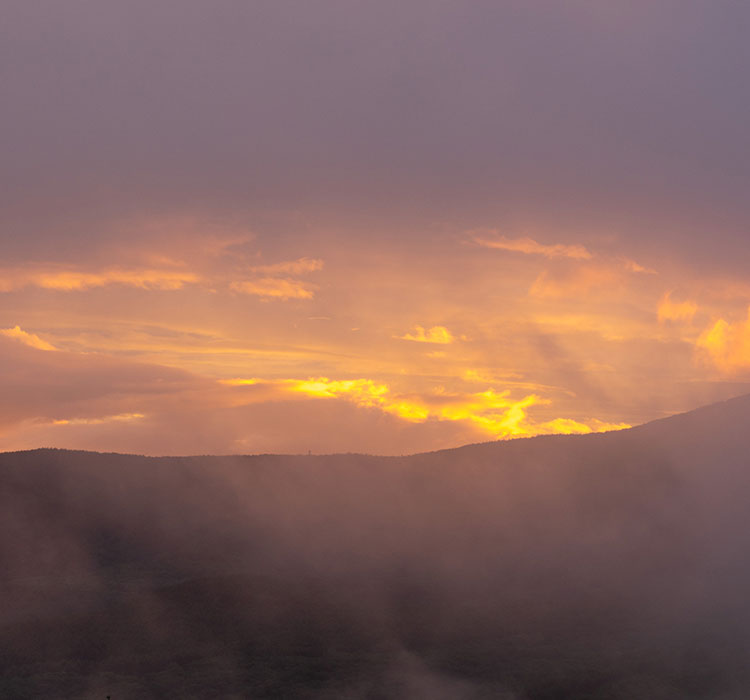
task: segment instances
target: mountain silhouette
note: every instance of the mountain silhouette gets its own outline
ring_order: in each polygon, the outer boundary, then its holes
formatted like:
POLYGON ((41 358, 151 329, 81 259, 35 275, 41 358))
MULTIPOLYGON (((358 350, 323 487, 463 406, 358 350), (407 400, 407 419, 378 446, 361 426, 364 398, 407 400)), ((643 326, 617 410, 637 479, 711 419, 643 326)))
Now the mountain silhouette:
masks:
POLYGON ((549 436, 481 444, 405 457, 327 456, 148 457, 46 449, 0 454, 0 698, 394 698, 621 699, 746 698, 750 687, 750 515, 750 395, 620 432, 579 436, 549 436))

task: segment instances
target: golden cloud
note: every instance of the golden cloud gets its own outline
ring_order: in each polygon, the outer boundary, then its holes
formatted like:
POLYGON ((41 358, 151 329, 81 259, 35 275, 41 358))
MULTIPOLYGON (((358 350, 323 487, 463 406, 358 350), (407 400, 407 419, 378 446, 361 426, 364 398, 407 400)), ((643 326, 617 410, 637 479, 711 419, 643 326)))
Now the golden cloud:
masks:
POLYGON ((541 424, 537 424, 537 435, 544 434, 588 434, 594 432, 605 432, 628 429, 631 425, 623 422, 617 423, 613 423, 602 421, 598 419, 591 419, 586 423, 579 422, 572 419, 559 418, 541 424))
POLYGON ((667 292, 661 299, 658 306, 658 319, 660 322, 669 321, 683 321, 688 322, 692 320, 698 309, 697 303, 688 300, 681 302, 675 302, 671 300, 671 292, 667 292))
POLYGON ((421 423, 431 420, 468 422, 486 434, 497 438, 520 437, 554 433, 563 434, 596 432, 628 428, 626 423, 608 423, 594 419, 585 423, 563 418, 541 423, 530 421, 527 410, 534 405, 549 404, 548 400, 532 394, 519 399, 511 398, 509 391, 498 392, 490 388, 483 392, 450 394, 440 391, 430 396, 395 393, 385 384, 368 379, 334 380, 324 377, 304 380, 291 379, 269 380, 236 378, 222 381, 225 385, 237 387, 248 386, 274 386, 280 391, 280 395, 289 397, 298 394, 308 397, 323 399, 337 398, 349 401, 359 406, 376 408, 408 422, 421 423))
POLYGON ((454 342, 455 338, 445 326, 434 326, 428 329, 418 325, 414 329, 414 333, 408 333, 402 336, 397 336, 401 339, 418 342, 438 344, 449 344, 454 342))
POLYGON ((35 286, 46 289, 65 291, 75 291, 115 284, 137 287, 144 289, 172 290, 181 289, 184 285, 200 281, 199 276, 191 272, 173 269, 131 269, 112 267, 96 272, 91 272, 68 269, 51 268, 35 269, 5 270, 0 278, 0 291, 11 291, 29 286, 35 286))
POLYGON ((324 261, 320 259, 314 259, 303 257, 296 260, 281 262, 267 265, 257 266, 250 268, 252 272, 267 275, 276 275, 280 274, 299 275, 319 271, 324 267, 324 261))
POLYGON ((24 344, 37 349, 47 351, 56 351, 57 348, 34 333, 29 333, 21 329, 17 324, 14 328, 0 329, 0 335, 14 339, 24 344))
POLYGON ((723 319, 719 319, 709 328, 702 333, 697 342, 697 347, 704 352, 720 370, 729 373, 750 367, 750 309, 747 320, 731 323, 723 319))
POLYGON ((229 286, 233 290, 240 293, 281 300, 296 299, 311 299, 314 295, 315 286, 293 279, 268 277, 256 279, 234 282, 229 286))
POLYGON ((528 237, 522 237, 513 239, 498 235, 493 231, 489 235, 478 233, 472 233, 471 238, 476 244, 484 247, 532 255, 540 255, 550 258, 570 258, 578 260, 588 260, 594 256, 583 245, 553 244, 544 244, 528 237))
POLYGON ((85 418, 55 419, 51 421, 52 425, 58 426, 77 425, 97 425, 115 422, 129 422, 143 419, 146 415, 139 413, 125 413, 120 414, 91 418, 85 418))

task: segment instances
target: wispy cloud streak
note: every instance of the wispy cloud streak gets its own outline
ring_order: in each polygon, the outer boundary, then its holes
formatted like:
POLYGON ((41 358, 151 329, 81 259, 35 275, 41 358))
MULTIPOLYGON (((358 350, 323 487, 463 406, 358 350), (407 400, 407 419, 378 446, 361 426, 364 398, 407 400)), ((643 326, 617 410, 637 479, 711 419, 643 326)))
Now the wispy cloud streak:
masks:
POLYGON ((45 289, 63 291, 77 291, 110 285, 124 285, 143 289, 174 290, 180 289, 187 284, 194 284, 201 280, 200 276, 190 271, 175 269, 129 268, 111 267, 96 271, 86 271, 73 268, 49 267, 41 268, 4 270, 0 275, 0 291, 10 292, 29 286, 35 286, 45 289))
POLYGON ((584 246, 575 244, 543 244, 529 237, 509 238, 499 235, 495 232, 477 233, 473 232, 469 234, 472 241, 478 245, 483 247, 531 255, 539 255, 549 258, 569 258, 577 260, 589 260, 594 256, 584 246))

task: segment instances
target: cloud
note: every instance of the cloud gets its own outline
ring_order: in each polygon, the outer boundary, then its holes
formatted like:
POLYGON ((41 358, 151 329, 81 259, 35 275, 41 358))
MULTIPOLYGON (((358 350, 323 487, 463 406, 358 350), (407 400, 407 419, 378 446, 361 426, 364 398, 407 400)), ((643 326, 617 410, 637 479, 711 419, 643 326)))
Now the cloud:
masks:
POLYGON ((273 264, 257 266, 250 268, 252 272, 267 275, 285 274, 292 275, 299 275, 319 271, 324 267, 324 261, 320 259, 314 259, 303 257, 296 260, 280 262, 273 264))
POLYGON ((645 274, 657 274, 656 270, 644 266, 640 264, 633 260, 627 258, 623 258, 622 263, 625 269, 630 272, 634 273, 645 274))
POLYGON ((52 425, 58 426, 63 425, 99 425, 112 422, 128 422, 145 418, 145 415, 141 413, 124 413, 115 415, 105 416, 94 418, 77 418, 75 417, 67 419, 55 419, 51 421, 52 425))
POLYGON ((434 326, 426 330, 423 326, 416 325, 413 333, 408 333, 402 336, 397 337, 401 339, 418 342, 438 344, 449 344, 454 342, 455 338, 445 326, 434 326))
POLYGON ((497 438, 526 437, 542 434, 555 434, 585 433, 628 428, 627 423, 608 423, 594 419, 584 423, 565 418, 560 418, 545 422, 535 422, 528 417, 528 409, 535 405, 550 404, 548 400, 533 394, 517 399, 512 398, 509 391, 498 392, 492 389, 474 393, 447 393, 439 390, 430 395, 394 393, 388 385, 368 379, 332 380, 325 377, 304 380, 292 379, 269 380, 236 378, 222 381, 224 385, 235 387, 276 387, 283 395, 301 394, 306 397, 321 399, 343 399, 361 407, 376 408, 410 423, 422 423, 430 421, 466 423, 486 434, 497 438))
POLYGON ((611 266, 594 264, 595 265, 577 266, 573 269, 555 270, 544 270, 537 278, 529 289, 529 294, 534 297, 541 298, 558 298, 587 295, 594 289, 618 283, 622 278, 622 273, 611 266))
POLYGON ((0 291, 12 291, 29 286, 35 286, 46 289, 65 291, 76 291, 116 284, 137 287, 143 289, 174 290, 179 289, 188 284, 199 282, 201 277, 192 272, 176 269, 125 268, 113 267, 94 272, 77 270, 73 268, 63 268, 50 267, 46 268, 5 270, 0 274, 0 291))
POLYGON ((27 346, 15 328, 0 334, 0 449, 18 449, 47 445, 156 454, 219 453, 304 450, 329 452, 347 450, 395 454, 443 448, 490 438, 522 437, 538 434, 603 430, 610 425, 593 420, 580 422, 563 417, 552 421, 535 419, 535 409, 552 405, 527 387, 514 389, 527 394, 516 395, 494 389, 457 391, 438 388, 420 393, 407 389, 396 389, 390 382, 368 377, 334 378, 315 376, 304 378, 243 378, 220 381, 182 370, 92 352, 78 353, 63 349, 51 352, 27 346))
POLYGON ((537 430, 537 434, 588 434, 594 432, 606 432, 627 429, 633 426, 624 422, 614 423, 602 421, 598 419, 590 419, 585 423, 565 418, 558 418, 536 426, 537 430))
POLYGON ((14 328, 0 329, 0 334, 6 337, 15 339, 26 345, 40 350, 49 351, 57 351, 56 347, 39 337, 38 335, 26 332, 17 325, 14 328))
MULTIPOLYGON (((181 262, 150 254, 151 262, 162 262, 162 267, 128 267, 112 266, 97 270, 85 270, 55 265, 28 266, 0 271, 0 292, 10 292, 32 286, 44 289, 63 291, 79 291, 112 285, 128 286, 149 290, 179 290, 189 284, 225 285, 228 279, 221 272, 206 276, 185 269, 181 262)), ((304 274, 322 269, 323 261, 318 259, 302 258, 265 266, 250 267, 251 271, 265 274, 256 278, 232 282, 228 285, 233 291, 271 298, 287 299, 294 298, 307 299, 313 297, 315 286, 299 280, 275 275, 288 274, 304 274)))
POLYGON ((250 268, 251 272, 263 275, 257 278, 232 282, 229 287, 236 292, 262 297, 268 299, 288 300, 293 299, 312 299, 317 287, 310 283, 290 277, 276 275, 301 275, 321 270, 324 264, 323 260, 303 257, 298 259, 266 265, 254 266, 250 268))
POLYGON ((718 320, 701 334, 697 342, 697 348, 705 354, 717 368, 724 372, 730 373, 740 370, 750 368, 750 309, 747 320, 731 323, 722 318, 718 320))
POLYGON ((478 245, 489 248, 521 253, 531 255, 540 255, 550 258, 569 258, 579 260, 589 260, 594 256, 584 246, 563 244, 542 244, 529 237, 522 237, 513 239, 502 236, 498 236, 493 232, 488 232, 490 236, 486 234, 474 233, 470 234, 473 241, 478 245))
POLYGON ((692 320, 698 309, 697 303, 688 300, 680 302, 674 302, 671 298, 671 292, 667 292, 661 299, 658 306, 658 318, 660 322, 669 321, 684 321, 688 322, 692 320))
POLYGON ((296 299, 313 299, 315 287, 311 284, 292 279, 284 278, 265 277, 260 279, 232 282, 230 288, 234 291, 245 294, 281 300, 296 299))
POLYGON ((477 232, 469 233, 473 242, 483 247, 540 256, 549 259, 551 267, 542 271, 538 276, 529 291, 530 295, 539 298, 557 298, 587 294, 593 289, 622 281, 629 274, 656 274, 655 270, 646 267, 628 258, 623 257, 595 254, 580 244, 543 244, 529 237, 509 238, 497 235, 493 230, 487 233, 477 232))

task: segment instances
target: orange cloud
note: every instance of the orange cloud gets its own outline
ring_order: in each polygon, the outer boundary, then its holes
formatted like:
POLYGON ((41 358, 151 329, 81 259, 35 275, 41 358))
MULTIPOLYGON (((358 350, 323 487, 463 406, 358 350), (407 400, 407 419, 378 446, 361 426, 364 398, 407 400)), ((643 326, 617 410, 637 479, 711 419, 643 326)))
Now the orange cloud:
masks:
POLYGON ((622 261, 623 265, 627 271, 635 273, 644 274, 657 274, 656 270, 646 267, 630 259, 624 258, 622 261))
POLYGON ((671 301, 671 292, 667 292, 660 300, 658 308, 658 318, 660 322, 669 321, 691 321, 698 309, 697 304, 691 301, 675 302, 671 301))
POLYGON ((416 325, 413 333, 408 333, 402 336, 398 336, 400 339, 426 343, 441 344, 449 344, 454 342, 455 338, 445 326, 435 326, 426 330, 423 326, 416 325))
POLYGON ((631 428, 630 424, 622 422, 618 423, 611 423, 595 419, 591 419, 586 423, 579 422, 572 419, 558 418, 536 426, 537 430, 536 434, 588 434, 594 432, 606 432, 631 428))
POLYGON ((259 279, 234 282, 230 285, 231 289, 240 293, 281 300, 296 299, 310 299, 314 297, 314 286, 297 280, 285 278, 264 277, 259 279))
POLYGON ((10 270, 3 271, 0 283, 0 291, 11 291, 29 286, 35 286, 43 288, 64 291, 75 291, 115 284, 138 287, 144 289, 174 290, 182 288, 186 284, 200 282, 199 276, 188 271, 172 269, 130 269, 113 267, 96 272, 89 272, 72 269, 46 268, 42 269, 10 270))
POLYGON ((247 280, 238 281, 231 283, 230 288, 236 292, 258 296, 268 299, 286 300, 291 299, 310 299, 314 297, 315 285, 285 276, 276 275, 300 275, 318 271, 323 268, 323 260, 303 257, 296 260, 286 261, 272 264, 251 267, 250 271, 264 276, 247 280))
POLYGON ((52 425, 58 426, 71 425, 97 425, 114 422, 129 422, 143 419, 146 415, 139 413, 125 413, 121 414, 92 418, 85 418, 55 419, 51 421, 52 425))
POLYGON ((303 257, 296 260, 290 261, 286 261, 268 265, 256 266, 251 268, 251 272, 267 275, 275 275, 280 274, 297 275, 320 271, 324 265, 323 259, 312 259, 303 257))
POLYGON ((257 378, 222 380, 223 384, 234 387, 265 385, 274 385, 285 395, 301 394, 305 396, 324 399, 337 398, 349 401, 359 406, 377 408, 408 422, 421 423, 429 420, 465 422, 496 438, 525 437, 542 434, 599 432, 631 427, 624 423, 606 423, 595 419, 585 423, 563 418, 538 424, 528 418, 528 410, 531 406, 551 403, 534 394, 518 399, 511 398, 509 391, 497 392, 490 388, 483 392, 450 394, 440 391, 432 395, 396 394, 386 385, 369 379, 335 380, 322 377, 305 380, 287 379, 265 381, 257 378))
POLYGON ((582 267, 577 266, 572 270, 551 271, 545 270, 539 275, 529 290, 530 295, 539 298, 555 298, 585 295, 595 288, 613 284, 621 279, 621 273, 608 265, 599 265, 595 264, 582 267))
POLYGON ((702 333, 697 342, 697 347, 704 352, 720 370, 729 373, 750 367, 750 309, 747 320, 731 323, 721 318, 702 333))
POLYGON ((550 258, 570 258, 580 260, 590 260, 593 256, 584 246, 578 245, 556 244, 542 244, 529 237, 523 237, 512 239, 502 236, 497 236, 494 231, 491 237, 476 233, 471 234, 472 240, 477 244, 484 247, 534 255, 540 255, 550 258))
POLYGON ((14 328, 0 329, 0 335, 14 339, 24 344, 37 349, 47 351, 57 351, 56 347, 39 337, 38 335, 26 332, 17 325, 14 328))

